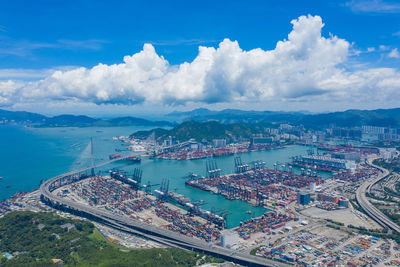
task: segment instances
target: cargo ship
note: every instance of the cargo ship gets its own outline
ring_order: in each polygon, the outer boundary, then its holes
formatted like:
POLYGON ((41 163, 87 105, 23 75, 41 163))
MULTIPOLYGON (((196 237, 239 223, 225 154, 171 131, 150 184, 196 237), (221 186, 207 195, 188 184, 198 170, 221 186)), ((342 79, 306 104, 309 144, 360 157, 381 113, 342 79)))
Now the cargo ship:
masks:
POLYGON ((137 156, 128 156, 126 157, 120 154, 110 154, 109 157, 110 160, 121 158, 124 158, 120 160, 123 161, 125 161, 131 163, 137 163, 141 162, 141 158, 137 156))
POLYGON ((111 160, 123 157, 122 155, 118 154, 110 154, 109 157, 110 161, 111 160))
POLYGON ((202 184, 199 184, 194 181, 194 180, 190 180, 185 182, 185 185, 198 189, 205 191, 211 191, 208 187, 202 184))
POLYGON ((141 162, 141 158, 137 156, 130 156, 125 158, 121 161, 125 161, 131 163, 139 163, 141 162))

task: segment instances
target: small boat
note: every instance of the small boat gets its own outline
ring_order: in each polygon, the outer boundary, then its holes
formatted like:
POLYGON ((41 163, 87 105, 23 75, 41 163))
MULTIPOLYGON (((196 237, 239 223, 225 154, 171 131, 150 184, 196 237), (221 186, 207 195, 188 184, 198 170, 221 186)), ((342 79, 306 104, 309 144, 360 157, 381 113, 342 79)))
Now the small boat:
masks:
POLYGON ((10 186, 12 185, 7 185, 6 187, 7 189, 12 187, 10 186))
POLYGON ((248 214, 252 214, 252 211, 251 210, 247 210, 246 213, 248 214))

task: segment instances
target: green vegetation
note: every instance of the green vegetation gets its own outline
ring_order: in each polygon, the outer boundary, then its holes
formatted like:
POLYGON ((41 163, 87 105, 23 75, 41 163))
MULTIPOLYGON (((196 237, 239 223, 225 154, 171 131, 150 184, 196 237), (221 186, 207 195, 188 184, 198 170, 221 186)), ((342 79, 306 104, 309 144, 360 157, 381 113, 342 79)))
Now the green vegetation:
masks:
POLYGON ((253 248, 250 252, 250 256, 251 255, 255 256, 256 254, 256 253, 260 247, 255 247, 257 248, 253 248))
POLYGON ((264 128, 268 126, 267 124, 256 123, 254 124, 241 123, 229 124, 222 124, 216 121, 204 122, 204 123, 193 121, 188 121, 174 127, 174 128, 170 130, 160 129, 160 128, 148 131, 138 131, 130 136, 141 139, 147 138, 154 133, 156 140, 160 142, 170 136, 175 136, 180 141, 186 141, 192 138, 198 141, 206 140, 207 141, 212 141, 212 139, 226 138, 228 142, 244 138, 249 139, 254 134, 264 133, 264 128))
POLYGON ((325 225, 330 228, 337 229, 335 230, 339 230, 342 229, 338 226, 337 226, 330 224, 325 225))
POLYGON ((340 226, 344 226, 344 223, 338 222, 331 219, 326 219, 326 221, 340 226))
POLYGON ((118 246, 107 242, 101 234, 95 229, 93 224, 86 221, 67 219, 62 218, 51 213, 13 212, 0 219, 0 251, 9 253, 15 256, 13 259, 8 260, 4 258, 0 259, 1 266, 55 266, 51 260, 54 259, 61 259, 66 266, 194 266, 198 263, 213 262, 222 262, 222 260, 196 253, 174 248, 168 249, 136 249, 124 250, 118 246), (62 226, 68 223, 75 226, 69 229, 62 226))
POLYGON ((395 213, 390 209, 382 209, 384 208, 380 209, 380 211, 381 211, 395 223, 399 225, 400 223, 400 214, 396 213, 395 213))
POLYGON ((373 165, 374 164, 378 166, 382 167, 389 170, 393 172, 400 172, 400 161, 399 159, 393 160, 390 162, 383 161, 382 159, 377 159, 373 161, 373 165))

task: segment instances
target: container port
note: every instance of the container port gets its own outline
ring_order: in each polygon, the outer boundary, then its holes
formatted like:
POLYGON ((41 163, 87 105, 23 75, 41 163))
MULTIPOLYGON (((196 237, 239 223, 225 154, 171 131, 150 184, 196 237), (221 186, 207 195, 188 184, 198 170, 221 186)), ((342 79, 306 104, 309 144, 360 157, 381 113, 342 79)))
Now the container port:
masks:
POLYGON ((186 181, 186 185, 205 191, 212 191, 213 193, 222 195, 226 198, 231 200, 236 199, 246 201, 256 206, 263 206, 268 204, 271 206, 280 206, 284 207, 292 202, 296 200, 296 190, 303 188, 308 187, 312 184, 319 185, 325 181, 319 176, 313 174, 309 175, 298 175, 289 170, 283 171, 276 169, 265 168, 261 162, 251 162, 252 168, 243 169, 243 163, 238 164, 236 160, 236 169, 245 172, 226 175, 220 175, 220 171, 215 164, 207 162, 206 167, 206 172, 208 177, 195 177, 186 181))
POLYGON ((55 191, 58 196, 99 208, 110 211, 115 214, 123 215, 142 222, 152 224, 208 241, 218 241, 219 237, 219 232, 224 226, 224 218, 200 208, 191 202, 184 196, 168 191, 168 187, 165 181, 159 190, 155 190, 155 196, 138 189, 137 183, 131 183, 130 180, 134 180, 123 174, 115 170, 110 171, 111 176, 97 176, 81 180, 77 182, 60 188, 55 191), (182 208, 176 207, 174 204, 182 205, 182 208))

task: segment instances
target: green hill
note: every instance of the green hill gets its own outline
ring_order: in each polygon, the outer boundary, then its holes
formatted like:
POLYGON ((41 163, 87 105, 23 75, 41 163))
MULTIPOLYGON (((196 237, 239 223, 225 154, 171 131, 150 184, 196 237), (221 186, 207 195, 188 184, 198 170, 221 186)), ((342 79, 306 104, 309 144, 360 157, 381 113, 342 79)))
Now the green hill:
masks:
POLYGON ((50 213, 17 212, 13 212, 0 219, 0 251, 4 253, 9 253, 15 257, 8 260, 4 257, 0 258, 0 266, 57 266, 50 261, 53 259, 61 259, 66 266, 194 266, 198 260, 212 262, 214 261, 221 262, 221 260, 179 249, 124 249, 108 242, 104 238, 94 227, 92 223, 80 220, 65 219, 50 213), (69 229, 61 227, 67 223, 75 226, 69 229))
POLYGON ((198 141, 206 140, 211 141, 214 139, 225 138, 229 141, 242 138, 250 138, 254 134, 263 133, 263 128, 269 126, 269 127, 273 126, 267 123, 251 124, 242 123, 224 124, 215 121, 205 122, 187 121, 176 126, 170 130, 160 129, 161 128, 147 131, 139 131, 131 135, 131 137, 145 139, 152 135, 154 133, 156 140, 160 142, 170 136, 175 136, 180 141, 186 141, 192 138, 198 141))

